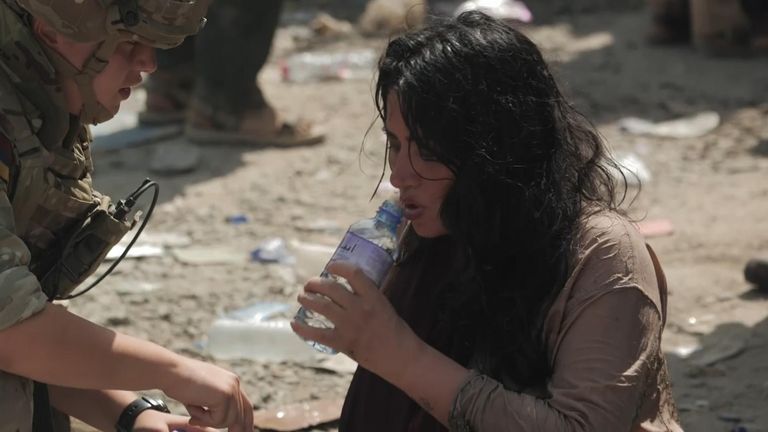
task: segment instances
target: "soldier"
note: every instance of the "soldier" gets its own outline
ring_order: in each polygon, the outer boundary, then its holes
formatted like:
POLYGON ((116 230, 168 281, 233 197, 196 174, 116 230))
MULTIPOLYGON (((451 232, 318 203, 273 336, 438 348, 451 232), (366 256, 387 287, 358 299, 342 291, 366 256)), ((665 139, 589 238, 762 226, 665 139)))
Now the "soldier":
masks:
POLYGON ((224 427, 241 432, 253 430, 252 407, 233 373, 212 365, 186 358, 159 346, 100 327, 50 302, 68 294, 93 271, 109 249, 132 225, 119 216, 109 198, 92 190, 90 140, 87 125, 109 120, 141 79, 141 73, 151 73, 156 67, 154 48, 170 48, 200 29, 209 0, 0 0, 0 432, 51 430, 50 406, 103 430, 201 431, 209 427, 224 427), (134 390, 159 389, 186 406, 191 418, 170 415, 162 402, 136 397, 134 390), (35 386, 33 380, 49 384, 35 386))

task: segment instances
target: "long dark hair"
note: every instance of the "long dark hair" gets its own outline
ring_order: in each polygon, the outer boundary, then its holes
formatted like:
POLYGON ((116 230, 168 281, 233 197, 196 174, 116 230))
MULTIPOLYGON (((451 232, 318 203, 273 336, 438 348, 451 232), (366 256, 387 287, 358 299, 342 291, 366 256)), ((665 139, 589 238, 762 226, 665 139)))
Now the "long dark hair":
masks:
POLYGON ((534 42, 510 26, 479 12, 467 12, 456 18, 392 39, 380 63, 375 93, 377 110, 383 119, 387 114, 387 95, 396 92, 403 116, 415 145, 444 164, 455 174, 455 182, 442 203, 441 218, 462 256, 450 287, 441 293, 440 322, 444 333, 451 334, 453 346, 446 351, 458 352, 465 362, 469 353, 480 371, 521 388, 543 385, 551 374, 542 327, 552 302, 563 287, 571 270, 572 253, 579 222, 588 211, 616 210, 619 204, 611 169, 616 169, 594 127, 566 101, 534 42))

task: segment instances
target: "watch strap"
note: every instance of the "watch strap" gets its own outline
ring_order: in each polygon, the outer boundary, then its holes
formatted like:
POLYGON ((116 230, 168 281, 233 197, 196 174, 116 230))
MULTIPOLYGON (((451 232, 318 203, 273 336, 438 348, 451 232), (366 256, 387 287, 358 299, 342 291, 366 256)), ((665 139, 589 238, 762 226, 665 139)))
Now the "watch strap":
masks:
POLYGON ((153 410, 166 413, 170 413, 170 411, 164 402, 147 397, 140 397, 129 404, 121 413, 115 426, 117 432, 132 432, 135 421, 139 414, 147 410, 153 410))

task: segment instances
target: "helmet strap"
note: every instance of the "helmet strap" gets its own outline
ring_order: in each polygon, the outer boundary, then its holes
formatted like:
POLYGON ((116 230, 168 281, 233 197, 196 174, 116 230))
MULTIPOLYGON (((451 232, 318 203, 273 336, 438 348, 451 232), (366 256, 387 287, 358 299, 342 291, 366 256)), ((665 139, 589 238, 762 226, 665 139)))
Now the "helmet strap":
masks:
POLYGON ((80 69, 76 67, 57 51, 44 44, 41 44, 56 69, 59 76, 63 78, 69 78, 73 80, 77 87, 82 100, 81 110, 77 114, 85 124, 96 124, 104 122, 115 116, 98 101, 93 84, 94 78, 105 68, 119 41, 119 37, 113 36, 99 44, 96 50, 80 69))

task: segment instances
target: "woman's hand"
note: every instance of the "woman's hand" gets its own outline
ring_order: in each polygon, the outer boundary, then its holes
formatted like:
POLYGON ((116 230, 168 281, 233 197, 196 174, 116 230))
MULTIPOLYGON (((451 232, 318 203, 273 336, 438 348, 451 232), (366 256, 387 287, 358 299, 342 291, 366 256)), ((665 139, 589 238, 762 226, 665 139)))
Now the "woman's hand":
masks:
POLYGON ((346 279, 352 289, 352 293, 340 283, 328 278, 313 278, 305 285, 304 292, 298 296, 299 303, 306 308, 327 317, 335 326, 331 329, 321 329, 312 327, 293 321, 291 325, 295 333, 305 339, 312 340, 328 346, 346 354, 367 369, 389 380, 396 378, 392 374, 401 373, 404 369, 402 361, 416 354, 423 344, 396 312, 388 300, 378 288, 360 269, 349 263, 337 262, 329 264, 326 270, 330 273, 346 279))
POLYGON ((240 387, 240 381, 237 375, 217 366, 184 357, 182 363, 177 368, 173 378, 166 388, 162 388, 168 396, 183 403, 191 416, 190 424, 206 427, 226 428, 234 432, 253 432, 253 406, 240 387))
POLYGON ((132 430, 135 432, 171 432, 176 431, 183 432, 215 432, 215 429, 198 427, 190 424, 190 418, 181 416, 174 415, 152 410, 146 410, 137 416, 132 430))

